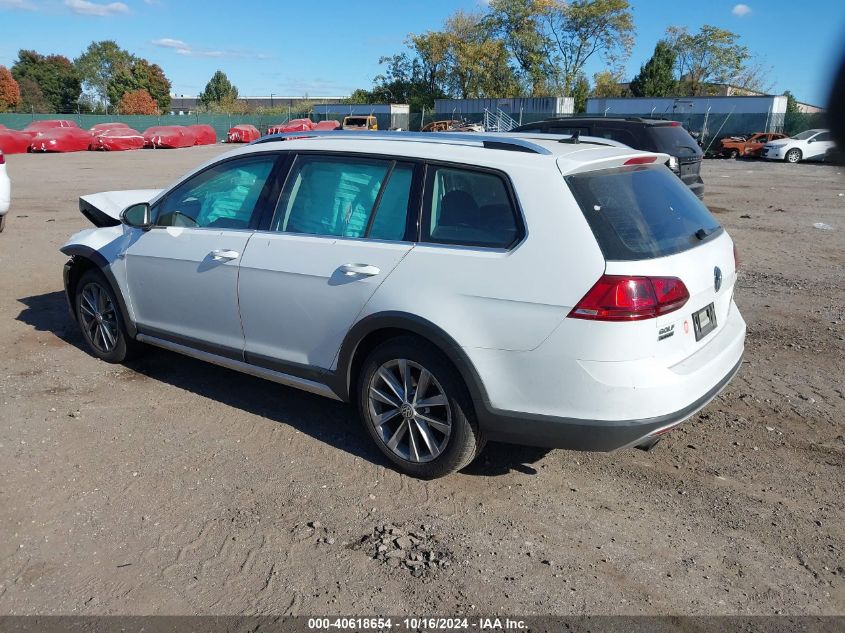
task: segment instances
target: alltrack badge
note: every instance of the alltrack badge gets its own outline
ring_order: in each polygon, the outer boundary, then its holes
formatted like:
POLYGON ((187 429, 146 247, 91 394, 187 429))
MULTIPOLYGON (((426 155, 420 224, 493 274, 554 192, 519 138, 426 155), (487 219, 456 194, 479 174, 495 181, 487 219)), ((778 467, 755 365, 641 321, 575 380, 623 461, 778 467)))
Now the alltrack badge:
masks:
POLYGON ((714 267, 714 287, 716 292, 719 291, 722 284, 722 272, 718 266, 714 267))

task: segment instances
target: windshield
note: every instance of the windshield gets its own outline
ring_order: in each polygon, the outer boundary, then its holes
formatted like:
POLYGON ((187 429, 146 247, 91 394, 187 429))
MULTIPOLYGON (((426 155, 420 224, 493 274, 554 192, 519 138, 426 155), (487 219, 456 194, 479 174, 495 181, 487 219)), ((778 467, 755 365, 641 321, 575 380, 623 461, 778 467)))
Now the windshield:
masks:
POLYGON ((587 172, 566 177, 567 182, 594 234, 607 260, 640 260, 672 255, 694 247, 711 236, 721 232, 722 228, 701 201, 665 166, 629 167, 587 172))
POLYGON ((664 153, 677 157, 684 156, 701 155, 703 152, 697 143, 683 127, 679 125, 655 125, 651 127, 655 141, 655 150, 664 153))
POLYGON ((818 133, 818 130, 807 130, 794 136, 793 138, 797 140, 806 140, 818 133))

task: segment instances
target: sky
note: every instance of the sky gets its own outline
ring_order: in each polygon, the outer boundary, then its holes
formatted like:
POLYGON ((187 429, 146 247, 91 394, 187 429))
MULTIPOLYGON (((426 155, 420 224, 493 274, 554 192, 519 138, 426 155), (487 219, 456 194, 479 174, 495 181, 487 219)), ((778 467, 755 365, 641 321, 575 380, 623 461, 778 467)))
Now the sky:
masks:
MULTIPOLYGON (((293 96, 345 96, 358 87, 369 88, 380 69, 378 57, 402 51, 406 35, 441 28, 444 19, 457 9, 483 10, 485 0, 368 0, 364 2, 325 0, 292 4, 242 0, 235 2, 220 0, 0 0, 0 65, 12 66, 19 49, 34 49, 42 53, 77 57, 92 40, 114 39, 127 50, 160 65, 172 82, 174 95, 197 96, 216 69, 223 70, 244 96, 274 95, 293 96)), ((800 101, 821 105, 827 100, 831 77, 845 49, 845 0, 749 0, 741 5, 733 1, 631 0, 638 37, 625 77, 629 79, 650 56, 655 44, 669 25, 681 25, 695 32, 704 23, 735 31, 760 62, 771 69, 772 92, 792 91, 800 101)), ((591 59, 586 69, 589 75, 604 69, 601 59, 591 59)))

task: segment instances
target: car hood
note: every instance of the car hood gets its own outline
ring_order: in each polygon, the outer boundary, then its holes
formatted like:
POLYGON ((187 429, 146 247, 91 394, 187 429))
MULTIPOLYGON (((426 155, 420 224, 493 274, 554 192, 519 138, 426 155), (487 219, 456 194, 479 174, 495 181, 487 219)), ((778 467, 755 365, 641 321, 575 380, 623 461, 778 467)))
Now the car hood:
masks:
POLYGON ((129 206, 145 202, 149 202, 161 193, 161 189, 145 189, 140 190, 110 191, 86 195, 79 198, 79 208, 81 213, 97 227, 120 225, 120 213, 129 206))

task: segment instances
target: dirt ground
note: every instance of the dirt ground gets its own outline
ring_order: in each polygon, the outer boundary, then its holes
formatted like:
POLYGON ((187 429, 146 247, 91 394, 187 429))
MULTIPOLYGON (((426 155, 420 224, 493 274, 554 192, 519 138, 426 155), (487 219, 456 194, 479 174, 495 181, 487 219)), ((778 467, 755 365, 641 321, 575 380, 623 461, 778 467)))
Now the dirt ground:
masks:
POLYGON ((432 482, 412 480, 391 470, 365 435, 350 407, 156 349, 128 366, 107 365, 89 355, 67 314, 62 291, 60 244, 88 223, 76 208, 79 194, 115 189, 164 186, 191 167, 225 149, 219 146, 186 150, 9 156, 14 198, 6 231, 0 235, 0 614, 492 614, 845 614, 845 437, 845 168, 710 160, 704 166, 708 203, 737 242, 743 266, 736 299, 749 325, 745 365, 733 383, 704 411, 673 432, 650 453, 589 454, 492 445, 463 473, 432 482), (377 552, 391 530, 413 533, 413 550, 426 564, 408 567, 377 552))

